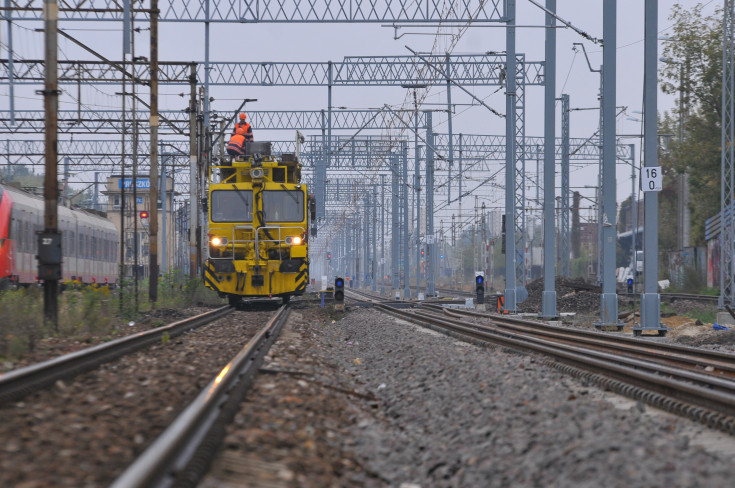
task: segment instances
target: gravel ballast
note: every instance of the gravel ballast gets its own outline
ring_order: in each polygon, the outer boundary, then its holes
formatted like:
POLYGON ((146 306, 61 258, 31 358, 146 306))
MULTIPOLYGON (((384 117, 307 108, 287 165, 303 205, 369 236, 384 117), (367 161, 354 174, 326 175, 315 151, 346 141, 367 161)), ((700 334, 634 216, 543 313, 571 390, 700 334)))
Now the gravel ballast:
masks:
MULTIPOLYGON (((538 357, 495 348, 470 345, 396 319, 372 309, 356 309, 334 322, 318 311, 301 310, 290 332, 300 338, 297 344, 278 340, 266 365, 272 373, 260 377, 225 441, 224 453, 240 451, 272 466, 272 477, 284 486, 500 487, 505 486, 667 486, 731 486, 735 468, 730 461, 735 450, 733 438, 710 431, 705 427, 598 389, 541 364, 538 357), (291 373, 272 374, 274 370, 291 373)), ((250 486, 244 480, 232 475, 227 486, 250 486)), ((202 486, 218 486, 217 475, 211 475, 202 486)))
POLYGON ((0 406, 0 487, 40 488, 45 487, 107 487, 168 425, 176 416, 213 378, 271 316, 273 312, 234 312, 213 323, 104 364, 92 371, 58 382, 52 387, 28 395, 21 400, 0 406))

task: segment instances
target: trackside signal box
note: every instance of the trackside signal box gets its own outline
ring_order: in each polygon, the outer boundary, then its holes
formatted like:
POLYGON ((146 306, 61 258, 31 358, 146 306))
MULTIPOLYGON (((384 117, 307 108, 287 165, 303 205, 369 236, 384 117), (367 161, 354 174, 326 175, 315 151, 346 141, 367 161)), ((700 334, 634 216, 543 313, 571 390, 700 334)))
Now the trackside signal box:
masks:
POLYGON ((60 280, 62 277, 62 244, 61 233, 57 232, 51 232, 37 231, 38 243, 38 252, 37 256, 38 264, 38 277, 42 280, 60 280))
POLYGON ((337 277, 334 282, 334 290, 335 310, 344 310, 344 285, 345 283, 343 278, 337 277))

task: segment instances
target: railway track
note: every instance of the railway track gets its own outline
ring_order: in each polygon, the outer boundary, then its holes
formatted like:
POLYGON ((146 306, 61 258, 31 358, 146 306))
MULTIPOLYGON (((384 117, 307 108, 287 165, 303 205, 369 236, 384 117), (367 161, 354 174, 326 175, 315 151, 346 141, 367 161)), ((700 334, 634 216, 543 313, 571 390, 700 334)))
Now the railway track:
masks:
POLYGON ((163 337, 174 338, 187 331, 210 323, 230 313, 233 309, 226 306, 161 327, 121 338, 88 348, 47 361, 16 370, 0 375, 0 404, 16 400, 32 392, 53 384, 59 380, 69 378, 82 372, 91 370, 104 363, 156 343, 160 343, 163 337))
POLYGON ((586 378, 604 387, 649 404, 702 422, 729 433, 735 433, 735 355, 679 346, 643 339, 627 338, 577 330, 567 330, 538 322, 504 317, 496 318, 470 312, 458 312, 427 306, 412 310, 399 310, 380 303, 379 308, 395 316, 467 341, 499 345, 510 349, 543 354, 548 364, 573 375, 586 378))
POLYGON ((64 356, 1 376, 5 403, 0 405, 0 436, 10 440, 0 461, 0 486, 15 486, 26 483, 41 486, 107 486, 122 472, 121 481, 116 486, 148 486, 172 482, 193 486, 192 480, 199 476, 229 414, 235 409, 270 345, 277 336, 290 308, 281 306, 277 311, 238 312, 229 307, 222 308, 149 331, 64 356))
MULTIPOLYGON (((681 293, 660 293, 660 298, 665 301, 672 302, 679 300, 688 300, 700 302, 715 305, 717 305, 719 298, 718 296, 681 293)), ((622 292, 618 294, 620 298, 624 297, 628 299, 635 299, 640 298, 640 293, 628 293, 622 292)))
POLYGON ((231 420, 272 344, 277 338, 288 316, 289 308, 284 305, 201 392, 164 432, 112 484, 112 488, 127 488, 157 486, 195 486, 208 467, 209 462, 216 452, 227 425, 231 420))

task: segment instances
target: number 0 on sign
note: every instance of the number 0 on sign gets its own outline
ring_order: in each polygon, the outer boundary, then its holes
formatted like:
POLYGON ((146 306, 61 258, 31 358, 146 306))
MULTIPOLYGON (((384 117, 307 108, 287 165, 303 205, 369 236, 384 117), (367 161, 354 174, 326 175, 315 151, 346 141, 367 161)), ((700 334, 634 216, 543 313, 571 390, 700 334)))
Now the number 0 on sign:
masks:
POLYGON ((649 191, 655 191, 657 192, 662 190, 662 177, 661 166, 655 167, 646 167, 642 168, 642 176, 641 181, 643 188, 642 188, 644 192, 649 191))

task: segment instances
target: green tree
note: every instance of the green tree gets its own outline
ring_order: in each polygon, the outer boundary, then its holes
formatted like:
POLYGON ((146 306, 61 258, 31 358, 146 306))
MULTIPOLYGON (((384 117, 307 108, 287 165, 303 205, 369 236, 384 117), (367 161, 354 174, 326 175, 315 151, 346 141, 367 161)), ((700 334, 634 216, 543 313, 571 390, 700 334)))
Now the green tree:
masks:
POLYGON ((704 221, 720 211, 721 160, 722 76, 722 10, 718 9, 713 15, 704 17, 701 3, 688 11, 676 3, 669 18, 673 23, 673 33, 671 41, 665 43, 661 54, 674 62, 662 64, 661 77, 661 88, 664 93, 677 95, 675 114, 663 113, 659 124, 661 133, 674 134, 666 150, 661 151, 660 162, 664 172, 664 190, 660 196, 660 248, 664 250, 676 248, 676 230, 670 223, 675 222, 678 194, 675 184, 675 177, 685 171, 689 172, 692 245, 704 245, 704 221), (680 141, 680 119, 682 140, 680 141))

